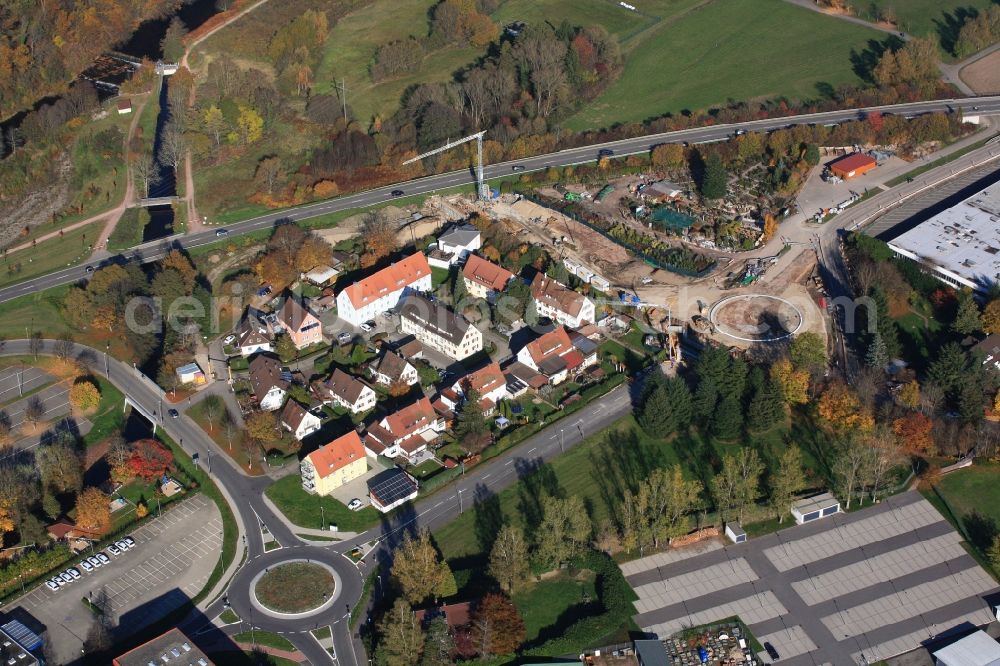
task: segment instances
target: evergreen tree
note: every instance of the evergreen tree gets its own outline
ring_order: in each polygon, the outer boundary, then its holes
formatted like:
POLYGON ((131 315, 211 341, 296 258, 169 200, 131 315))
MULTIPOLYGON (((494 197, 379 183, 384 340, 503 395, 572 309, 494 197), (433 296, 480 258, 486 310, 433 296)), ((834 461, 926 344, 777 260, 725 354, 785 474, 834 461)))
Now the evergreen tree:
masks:
POLYGON ((968 370, 968 356, 956 342, 945 344, 938 353, 936 358, 930 365, 928 369, 928 377, 929 383, 934 384, 941 388, 950 398, 955 399, 966 375, 968 370))
POLYGON ((448 666, 453 663, 451 654, 455 647, 454 640, 450 633, 446 618, 441 614, 437 614, 429 623, 426 634, 423 657, 420 663, 424 666, 448 666))
POLYGON ((670 397, 664 382, 657 382, 656 386, 646 399, 642 406, 637 420, 640 426, 650 436, 662 438, 667 437, 677 430, 677 422, 671 406, 670 397))
POLYGON ((675 421, 677 430, 682 432, 686 431, 691 424, 693 416, 693 409, 691 392, 684 380, 678 377, 670 378, 666 383, 666 391, 670 404, 670 408, 673 414, 675 421))
POLYGON ((695 366, 695 371, 699 385, 706 380, 713 382, 717 390, 722 387, 729 367, 729 353, 726 349, 713 345, 708 345, 701 352, 695 366))
POLYGON ((732 397, 738 401, 742 402, 745 392, 749 369, 746 362, 738 358, 732 357, 728 359, 727 369, 718 385, 720 394, 724 398, 732 397))
POLYGON ((885 344, 878 330, 872 335, 868 345, 865 360, 866 365, 871 368, 880 369, 884 368, 888 362, 889 358, 885 344))
POLYGON ((464 306, 469 299, 468 291, 465 282, 462 269, 454 269, 454 276, 452 284, 452 304, 456 310, 464 306))
POLYGON ((970 380, 962 383, 958 396, 958 410, 961 420, 966 423, 974 424, 983 420, 984 414, 985 400, 983 390, 981 383, 974 378, 969 378, 970 380))
POLYGON ((470 389, 464 396, 463 401, 457 417, 455 432, 466 450, 475 452, 485 447, 488 442, 489 427, 483 409, 480 404, 481 397, 478 392, 470 389))
POLYGON ((982 321, 980 311, 969 290, 964 290, 960 293, 956 316, 951 326, 954 331, 962 335, 969 335, 982 330, 982 321))
POLYGON ((728 440, 736 438, 740 434, 743 423, 743 417, 741 404, 735 397, 729 396, 720 401, 711 421, 712 435, 720 439, 728 440))
POLYGON ((888 304, 884 291, 878 287, 873 287, 870 294, 876 305, 875 312, 876 319, 875 328, 881 337, 885 347, 887 358, 890 359, 898 357, 900 353, 900 344, 898 338, 898 331, 896 323, 889 315, 888 304))
POLYGON ((728 188, 728 175, 719 155, 714 153, 708 156, 705 162, 704 173, 700 189, 702 195, 707 199, 720 199, 725 196, 728 188))
POLYGON ((719 398, 719 394, 714 382, 710 380, 701 380, 694 394, 692 404, 694 414, 699 423, 705 424, 715 411, 719 398))
POLYGON ((783 393, 781 387, 771 381, 767 381, 756 391, 749 405, 747 416, 748 425, 751 429, 760 431, 767 430, 782 420, 784 413, 783 393))

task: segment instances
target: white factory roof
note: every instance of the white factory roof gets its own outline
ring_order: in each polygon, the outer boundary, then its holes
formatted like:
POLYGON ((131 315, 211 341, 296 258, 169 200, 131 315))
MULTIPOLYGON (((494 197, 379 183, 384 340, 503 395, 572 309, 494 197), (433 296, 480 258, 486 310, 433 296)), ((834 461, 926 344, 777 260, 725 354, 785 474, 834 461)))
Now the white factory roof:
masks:
POLYGON ((983 631, 979 630, 933 653, 937 664, 944 666, 995 666, 1000 665, 1000 644, 983 631))
POLYGON ((890 241, 889 245, 894 251, 933 268, 942 279, 958 286, 967 286, 980 291, 987 291, 991 284, 1000 280, 1000 183, 996 183, 945 210, 890 241))

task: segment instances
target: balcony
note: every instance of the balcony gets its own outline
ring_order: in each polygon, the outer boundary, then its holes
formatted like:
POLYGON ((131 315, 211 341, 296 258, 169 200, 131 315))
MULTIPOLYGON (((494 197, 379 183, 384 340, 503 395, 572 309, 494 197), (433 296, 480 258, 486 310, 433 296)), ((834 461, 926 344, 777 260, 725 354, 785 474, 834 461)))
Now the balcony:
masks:
POLYGON ((315 494, 315 486, 313 482, 304 480, 302 483, 302 486, 305 491, 311 494, 315 494))
POLYGON ((308 479, 313 479, 315 475, 315 469, 311 466, 300 466, 300 473, 303 478, 308 479))

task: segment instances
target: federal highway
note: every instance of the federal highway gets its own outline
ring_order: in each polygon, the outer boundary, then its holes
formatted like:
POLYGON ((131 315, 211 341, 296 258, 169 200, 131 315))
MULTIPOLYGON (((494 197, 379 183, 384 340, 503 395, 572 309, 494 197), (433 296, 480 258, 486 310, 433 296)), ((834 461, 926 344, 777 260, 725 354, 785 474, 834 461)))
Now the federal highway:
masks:
MULTIPOLYGON (((727 125, 716 125, 645 136, 580 147, 518 160, 489 165, 483 171, 487 179, 511 175, 515 164, 527 171, 536 171, 552 166, 565 166, 595 161, 602 151, 610 151, 616 156, 644 153, 656 145, 666 143, 698 144, 724 140, 739 130, 764 132, 802 124, 833 124, 861 118, 873 111, 910 117, 927 113, 961 111, 966 115, 1000 113, 1000 96, 989 96, 919 102, 825 112, 759 120, 727 125)), ((384 204, 394 200, 393 191, 402 190, 406 196, 425 194, 473 183, 473 175, 469 169, 425 177, 290 209, 270 213, 226 226, 226 231, 231 236, 272 228, 279 219, 302 220, 326 214, 384 204)), ((128 261, 150 262, 161 258, 171 247, 194 248, 218 242, 217 229, 188 235, 171 237, 149 242, 89 265, 93 267, 113 262, 128 261)), ((87 265, 78 265, 0 289, 0 303, 52 287, 75 282, 87 277, 87 265)))

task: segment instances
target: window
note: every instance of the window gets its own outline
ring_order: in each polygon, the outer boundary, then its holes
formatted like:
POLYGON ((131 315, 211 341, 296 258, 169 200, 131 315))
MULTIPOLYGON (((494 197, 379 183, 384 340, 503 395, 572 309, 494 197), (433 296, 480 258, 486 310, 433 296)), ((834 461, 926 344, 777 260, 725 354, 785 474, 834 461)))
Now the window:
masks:
POLYGON ((821 514, 820 511, 814 511, 807 514, 803 515, 802 522, 808 522, 819 518, 821 514))
POLYGON ((823 509, 822 513, 823 517, 834 514, 839 512, 839 505, 835 505, 823 509))

